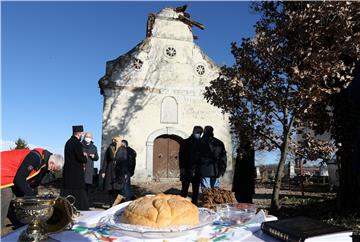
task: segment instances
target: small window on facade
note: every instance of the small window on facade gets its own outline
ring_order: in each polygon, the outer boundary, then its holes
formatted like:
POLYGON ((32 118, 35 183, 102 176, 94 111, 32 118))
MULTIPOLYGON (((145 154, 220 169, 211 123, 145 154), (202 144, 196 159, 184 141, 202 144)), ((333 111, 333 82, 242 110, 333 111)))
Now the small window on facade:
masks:
POLYGON ((195 69, 197 74, 201 76, 205 74, 205 66, 201 64, 197 64, 199 65, 196 65, 195 69))
POLYGON ((174 97, 165 97, 162 102, 161 107, 161 118, 160 122, 163 123, 178 123, 178 105, 174 97))
POLYGON ((135 58, 134 57, 133 66, 135 69, 140 69, 142 67, 143 63, 143 61, 139 60, 141 59, 135 58))
POLYGON ((171 57, 171 58, 175 56, 176 54, 176 50, 175 48, 170 46, 171 47, 167 47, 165 50, 165 54, 167 57, 171 57))

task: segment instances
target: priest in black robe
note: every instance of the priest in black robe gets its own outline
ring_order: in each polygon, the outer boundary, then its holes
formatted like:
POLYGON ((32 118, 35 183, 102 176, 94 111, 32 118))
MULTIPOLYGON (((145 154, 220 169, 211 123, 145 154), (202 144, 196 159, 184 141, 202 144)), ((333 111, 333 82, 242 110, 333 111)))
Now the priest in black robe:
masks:
POLYGON ((77 126, 73 126, 73 134, 67 142, 66 142, 64 150, 64 155, 65 161, 63 171, 63 188, 61 191, 61 196, 65 196, 71 195, 75 197, 75 207, 79 210, 89 210, 89 203, 85 188, 85 181, 84 177, 85 171, 85 167, 87 160, 86 153, 84 153, 81 142, 81 138, 84 133, 82 124, 77 126))

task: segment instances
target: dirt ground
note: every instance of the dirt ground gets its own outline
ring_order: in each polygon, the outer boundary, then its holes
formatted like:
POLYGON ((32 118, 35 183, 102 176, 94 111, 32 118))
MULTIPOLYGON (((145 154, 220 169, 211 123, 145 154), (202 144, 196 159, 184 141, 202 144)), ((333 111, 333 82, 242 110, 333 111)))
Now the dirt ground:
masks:
MULTIPOLYGON (((140 197, 149 194, 165 193, 172 194, 180 194, 181 184, 179 181, 167 181, 158 182, 152 181, 150 182, 132 182, 132 187, 136 197, 140 197)), ((334 196, 334 194, 317 190, 318 191, 306 191, 303 197, 297 187, 289 188, 292 190, 282 190, 281 195, 282 201, 285 205, 289 204, 290 207, 300 201, 308 201, 305 199, 320 199, 324 197, 334 196)), ((253 203, 259 207, 257 208, 267 209, 270 205, 272 190, 271 185, 261 184, 257 184, 256 193, 254 196, 253 203)), ((91 193, 90 200, 91 206, 90 210, 103 210, 109 208, 109 198, 107 193, 99 189, 94 188, 91 193)), ((60 190, 57 184, 39 188, 39 194, 44 194, 50 191, 57 195, 60 190)), ((13 229, 9 221, 8 222, 5 228, 1 230, 1 236, 2 236, 12 231, 13 229)), ((228 190, 231 190, 231 184, 225 184, 221 184, 221 188, 228 190)), ((199 206, 201 206, 201 195, 200 193, 199 202, 199 206)), ((191 185, 189 191, 189 195, 191 198, 191 185)), ((276 216, 282 216, 281 214, 276 216)))

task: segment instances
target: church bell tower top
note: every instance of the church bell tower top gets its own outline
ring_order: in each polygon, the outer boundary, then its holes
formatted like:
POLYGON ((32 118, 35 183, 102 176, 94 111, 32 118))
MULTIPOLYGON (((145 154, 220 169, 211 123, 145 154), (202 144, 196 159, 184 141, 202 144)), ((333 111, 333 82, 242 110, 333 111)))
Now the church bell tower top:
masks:
POLYGON ((159 38, 185 41, 189 41, 193 42, 192 26, 195 26, 204 29, 203 25, 191 19, 189 13, 185 12, 186 8, 186 5, 180 7, 174 8, 165 8, 160 11, 156 14, 150 14, 149 16, 147 30, 147 37, 151 37, 150 36, 159 38))

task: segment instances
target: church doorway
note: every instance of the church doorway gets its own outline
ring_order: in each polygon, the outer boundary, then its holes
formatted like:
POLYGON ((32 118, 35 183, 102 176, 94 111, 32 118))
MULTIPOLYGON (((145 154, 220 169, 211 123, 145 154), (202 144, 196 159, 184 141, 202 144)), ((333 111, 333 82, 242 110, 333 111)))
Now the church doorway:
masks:
POLYGON ((182 139, 181 137, 174 135, 161 135, 154 140, 153 155, 153 175, 155 179, 170 178, 178 178, 180 174, 179 169, 179 157, 178 152, 179 154, 180 143, 182 139))

